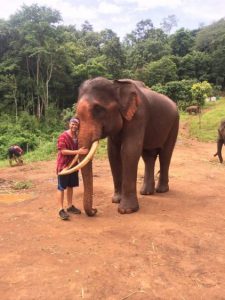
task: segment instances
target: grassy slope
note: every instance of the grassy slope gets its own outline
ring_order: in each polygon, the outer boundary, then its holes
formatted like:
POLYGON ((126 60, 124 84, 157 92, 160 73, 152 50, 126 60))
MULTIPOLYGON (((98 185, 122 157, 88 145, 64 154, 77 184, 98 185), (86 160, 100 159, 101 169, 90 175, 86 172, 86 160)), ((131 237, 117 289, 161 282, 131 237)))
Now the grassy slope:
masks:
POLYGON ((189 115, 186 113, 181 113, 181 121, 183 121, 187 122, 189 130, 190 137, 194 137, 203 142, 216 141, 217 137, 217 129, 219 126, 221 120, 225 118, 225 98, 222 98, 216 102, 212 102, 206 103, 202 112, 200 115, 189 115))

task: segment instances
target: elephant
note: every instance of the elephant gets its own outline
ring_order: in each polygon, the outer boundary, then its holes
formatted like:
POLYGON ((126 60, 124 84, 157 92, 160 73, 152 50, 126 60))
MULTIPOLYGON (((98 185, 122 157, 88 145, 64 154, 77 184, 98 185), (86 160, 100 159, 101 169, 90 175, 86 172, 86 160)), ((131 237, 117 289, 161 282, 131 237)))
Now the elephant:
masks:
MULTIPOLYGON (((92 143, 107 137, 108 156, 112 174, 114 186, 114 194, 112 197, 112 203, 118 203, 118 212, 122 214, 127 214, 137 212, 139 208, 136 188, 138 164, 140 157, 142 157, 145 165, 143 184, 140 191, 140 195, 151 195, 155 192, 162 193, 169 191, 169 168, 179 129, 179 114, 176 104, 166 96, 158 93, 145 86, 144 82, 128 79, 110 80, 103 77, 98 77, 83 82, 80 86, 76 114, 80 121, 80 127, 78 137, 79 143, 79 147, 86 147, 90 149, 92 143), (160 173, 156 189, 155 186, 154 171, 156 158, 159 157, 160 173)), ((84 209, 88 216, 96 215, 97 209, 93 208, 93 186, 92 161, 90 152, 94 153, 95 149, 89 151, 87 162, 83 163, 86 158, 81 158, 80 165, 64 170, 61 174, 69 174, 81 168, 84 186, 84 193, 83 197, 84 209)))
POLYGON ((225 120, 222 120, 218 129, 217 147, 217 151, 214 155, 214 156, 218 156, 220 163, 223 163, 222 150, 223 143, 225 146, 225 120))
POLYGON ((201 111, 200 106, 196 105, 192 105, 194 106, 190 106, 186 108, 186 112, 188 112, 190 114, 194 113, 195 114, 199 114, 201 111))

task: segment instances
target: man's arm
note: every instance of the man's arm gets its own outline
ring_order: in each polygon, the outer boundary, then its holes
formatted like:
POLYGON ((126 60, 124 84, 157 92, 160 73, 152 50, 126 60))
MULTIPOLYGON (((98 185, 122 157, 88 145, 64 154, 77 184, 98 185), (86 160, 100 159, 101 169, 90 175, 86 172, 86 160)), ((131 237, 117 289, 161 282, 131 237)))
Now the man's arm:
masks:
POLYGON ((65 149, 61 150, 61 153, 64 155, 74 155, 79 154, 84 155, 88 153, 88 149, 83 147, 77 150, 71 150, 65 149))

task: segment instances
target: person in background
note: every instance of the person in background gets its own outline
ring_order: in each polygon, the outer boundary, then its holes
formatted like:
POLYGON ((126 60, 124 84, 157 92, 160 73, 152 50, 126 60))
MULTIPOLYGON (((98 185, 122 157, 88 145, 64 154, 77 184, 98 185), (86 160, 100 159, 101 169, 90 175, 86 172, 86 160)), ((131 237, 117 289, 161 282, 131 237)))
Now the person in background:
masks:
POLYGON ((13 160, 15 161, 17 165, 22 165, 23 163, 23 161, 21 157, 23 153, 23 150, 17 145, 13 145, 9 147, 8 152, 9 163, 12 168, 13 164, 13 160))
POLYGON ((78 171, 74 173, 67 175, 58 175, 58 173, 70 164, 76 154, 84 155, 88 153, 88 149, 82 147, 82 148, 78 149, 78 139, 77 139, 79 127, 79 118, 72 118, 69 122, 69 129, 65 131, 58 137, 57 146, 58 151, 57 162, 57 171, 58 183, 57 198, 59 209, 59 217, 63 220, 69 220, 69 214, 67 213, 79 214, 82 212, 73 205, 73 187, 79 186, 79 182, 78 171), (66 189, 67 201, 67 210, 64 209, 64 192, 66 189))

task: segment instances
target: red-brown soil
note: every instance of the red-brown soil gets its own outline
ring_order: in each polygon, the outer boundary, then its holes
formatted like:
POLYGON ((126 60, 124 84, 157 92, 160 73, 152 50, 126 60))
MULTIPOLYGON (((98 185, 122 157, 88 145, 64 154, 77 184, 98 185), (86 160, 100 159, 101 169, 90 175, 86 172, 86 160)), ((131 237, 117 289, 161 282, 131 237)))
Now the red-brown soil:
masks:
MULTIPOLYGON (((225 164, 221 164, 212 156, 216 150, 216 143, 202 143, 188 139, 180 133, 171 164, 170 173, 170 192, 163 194, 156 194, 152 196, 139 196, 140 210, 136 213, 128 215, 120 215, 117 211, 117 205, 111 202, 113 187, 108 160, 94 160, 94 205, 98 210, 97 216, 90 218, 84 214, 72 216, 70 221, 61 221, 57 215, 55 161, 26 164, 20 167, 0 169, 0 186, 3 200, 3 193, 16 193, 9 188, 12 181, 31 181, 34 186, 26 191, 17 191, 17 197, 22 193, 27 193, 27 201, 6 204, 0 201, 1 224, 0 229, 0 299, 9 300, 66 300, 87 299, 100 300, 197 299, 225 299, 225 164)), ((82 180, 80 186, 75 193, 75 204, 82 209, 82 180)), ((143 173, 143 166, 140 161, 137 186, 140 190, 143 173)))

